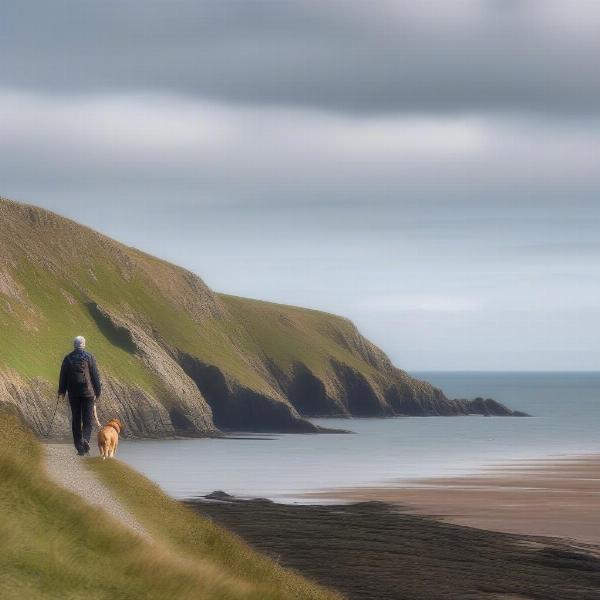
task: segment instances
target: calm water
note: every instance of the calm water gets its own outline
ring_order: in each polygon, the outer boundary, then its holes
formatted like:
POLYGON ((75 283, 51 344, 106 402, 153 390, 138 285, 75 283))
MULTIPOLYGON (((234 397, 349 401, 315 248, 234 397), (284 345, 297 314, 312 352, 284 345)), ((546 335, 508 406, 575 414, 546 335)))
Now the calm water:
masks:
POLYGON ((448 417, 377 419, 322 419, 314 421, 324 426, 351 429, 356 435, 337 435, 333 434, 257 436, 253 439, 207 439, 121 442, 119 457, 157 482, 165 491, 178 498, 194 497, 219 489, 235 495, 268 497, 279 500, 291 499, 302 492, 329 488, 383 483, 403 478, 469 473, 499 462, 564 454, 600 452, 600 373, 503 373, 430 372, 413 374, 440 387, 451 397, 492 397, 512 407, 533 414, 535 418, 516 418, 448 417))

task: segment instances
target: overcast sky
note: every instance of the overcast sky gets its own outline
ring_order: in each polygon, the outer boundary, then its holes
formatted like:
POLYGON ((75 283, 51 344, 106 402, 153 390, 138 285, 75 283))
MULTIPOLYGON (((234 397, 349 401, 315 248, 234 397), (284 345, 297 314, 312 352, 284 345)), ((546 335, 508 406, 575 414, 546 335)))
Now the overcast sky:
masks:
POLYGON ((192 269, 215 290, 329 310, 349 317, 401 367, 409 369, 598 369, 600 362, 600 81, 600 3, 595 0, 197 0, 193 1, 107 0, 7 0, 0 6, 0 194, 53 209, 135 246, 192 269))

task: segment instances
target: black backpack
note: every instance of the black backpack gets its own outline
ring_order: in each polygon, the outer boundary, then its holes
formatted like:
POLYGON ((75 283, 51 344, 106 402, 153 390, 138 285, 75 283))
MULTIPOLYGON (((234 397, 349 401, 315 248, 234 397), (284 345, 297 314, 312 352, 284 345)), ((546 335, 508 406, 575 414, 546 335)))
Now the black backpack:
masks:
POLYGON ((94 390, 92 385, 88 355, 83 353, 77 353, 70 356, 69 360, 68 385, 69 394, 73 396, 82 397, 94 397, 94 390))

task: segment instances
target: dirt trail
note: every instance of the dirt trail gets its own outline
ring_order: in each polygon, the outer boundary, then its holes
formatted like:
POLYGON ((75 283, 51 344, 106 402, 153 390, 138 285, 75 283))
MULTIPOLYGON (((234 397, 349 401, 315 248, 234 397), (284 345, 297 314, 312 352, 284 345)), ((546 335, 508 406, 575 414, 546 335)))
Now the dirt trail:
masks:
POLYGON ((113 518, 117 520, 145 539, 151 541, 151 537, 138 520, 122 505, 109 488, 96 477, 91 471, 86 468, 84 463, 85 459, 77 455, 73 447, 69 444, 59 444, 54 443, 45 445, 47 471, 52 480, 59 485, 77 494, 90 504, 101 507, 113 518))

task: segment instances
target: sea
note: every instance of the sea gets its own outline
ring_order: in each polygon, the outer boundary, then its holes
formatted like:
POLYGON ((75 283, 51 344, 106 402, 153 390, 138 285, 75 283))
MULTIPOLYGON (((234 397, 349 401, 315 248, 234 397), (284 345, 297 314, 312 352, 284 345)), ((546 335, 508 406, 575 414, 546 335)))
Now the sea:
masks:
POLYGON ((515 409, 529 413, 532 417, 404 417, 380 419, 313 419, 315 423, 326 427, 350 430, 353 434, 246 434, 242 432, 220 439, 197 439, 121 441, 118 457, 155 481, 169 494, 178 499, 199 497, 218 489, 243 498, 263 497, 280 502, 308 502, 303 494, 316 491, 378 485, 392 485, 412 479, 473 474, 499 465, 510 465, 525 460, 600 453, 600 372, 419 372, 412 375, 440 387, 449 397, 472 398, 478 396, 491 397, 515 409))

